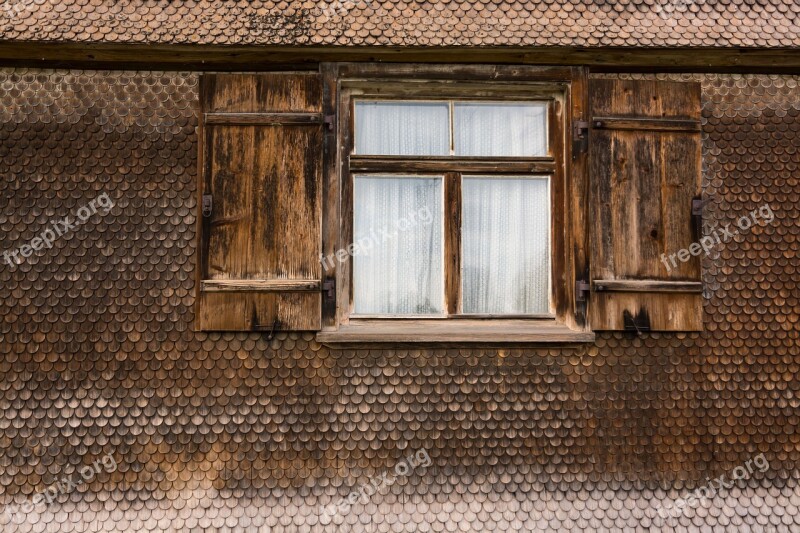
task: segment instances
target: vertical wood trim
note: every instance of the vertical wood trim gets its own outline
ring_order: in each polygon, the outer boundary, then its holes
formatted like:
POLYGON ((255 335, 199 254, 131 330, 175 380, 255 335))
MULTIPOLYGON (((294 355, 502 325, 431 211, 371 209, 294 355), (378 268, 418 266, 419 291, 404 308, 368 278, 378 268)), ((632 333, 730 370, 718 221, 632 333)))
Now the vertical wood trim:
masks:
POLYGON ((195 272, 196 283, 195 288, 195 314, 194 327, 196 331, 202 331, 205 326, 203 322, 203 297, 201 293, 201 281, 206 278, 208 273, 207 264, 211 217, 205 218, 202 213, 202 196, 211 191, 210 180, 211 128, 206 126, 204 122, 204 114, 211 106, 217 75, 205 74, 200 77, 198 100, 196 107, 198 120, 197 133, 198 150, 197 155, 197 187, 196 198, 197 203, 196 240, 197 246, 195 272))
MULTIPOLYGON (((196 131, 197 145, 198 149, 197 153, 196 200, 196 238, 197 248, 195 256, 195 297, 194 308, 195 318, 193 322, 194 331, 200 331, 201 284, 203 279, 205 268, 205 242, 207 233, 204 229, 204 218, 202 214, 202 198, 205 188, 205 145, 206 147, 202 102, 198 100, 196 107, 198 120, 196 131)), ((201 82, 200 100, 203 97, 201 82)))
MULTIPOLYGON (((353 101, 350 97, 350 91, 339 91, 338 106, 339 117, 337 126, 338 144, 338 157, 339 181, 337 187, 339 220, 334 222, 339 229, 337 249, 346 249, 347 244, 352 242, 353 218, 353 177, 349 168, 348 154, 352 153, 354 125, 353 101)), ((337 264, 336 283, 336 306, 337 324, 348 324, 350 314, 353 308, 352 273, 352 260, 348 256, 343 263, 337 264)))
POLYGON ((570 314, 575 326, 581 329, 589 329, 587 302, 576 302, 575 280, 590 280, 590 265, 588 249, 588 232, 592 222, 590 218, 588 163, 588 141, 580 148, 572 143, 573 124, 579 121, 589 121, 589 100, 587 70, 582 67, 573 67, 571 89, 568 95, 568 106, 571 111, 571 116, 566 128, 566 145, 572 147, 571 156, 564 159, 567 175, 566 203, 571 229, 567 233, 570 237, 567 246, 568 267, 565 280, 567 300, 572 311, 570 314))
MULTIPOLYGON (((339 240, 340 227, 339 222, 339 160, 337 147, 338 125, 336 118, 338 90, 338 65, 331 63, 323 63, 320 67, 322 82, 322 116, 334 116, 333 130, 329 129, 327 125, 323 125, 323 149, 322 186, 322 235, 321 252, 323 260, 321 267, 321 277, 323 281, 336 281, 338 269, 335 254, 339 240)), ((323 288, 322 301, 322 328, 335 327, 337 322, 337 305, 339 301, 336 291, 331 299, 323 288)))
POLYGON ((568 212, 566 200, 566 174, 564 170, 563 127, 566 100, 560 97, 552 101, 548 107, 548 126, 549 150, 561 164, 556 164, 555 169, 550 178, 550 204, 551 208, 550 219, 550 281, 551 309, 560 320, 566 321, 568 314, 568 306, 566 289, 564 281, 566 265, 565 250, 569 237, 568 232, 569 227, 566 222, 568 212))
POLYGON ((444 240, 445 260, 444 264, 446 312, 451 315, 459 313, 461 309, 461 185, 462 174, 458 173, 446 173, 444 177, 444 240))

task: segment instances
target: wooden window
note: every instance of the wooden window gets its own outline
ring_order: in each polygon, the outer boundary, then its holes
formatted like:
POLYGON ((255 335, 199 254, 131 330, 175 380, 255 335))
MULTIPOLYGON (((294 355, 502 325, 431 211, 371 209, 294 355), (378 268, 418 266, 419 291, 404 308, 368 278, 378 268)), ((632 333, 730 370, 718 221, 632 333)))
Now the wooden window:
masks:
POLYGON ((342 345, 385 342, 516 343, 591 342, 594 330, 695 331, 702 329, 702 289, 699 257, 669 265, 663 259, 690 249, 703 237, 696 204, 700 194, 700 85, 659 81, 587 80, 584 69, 555 67, 323 64, 318 72, 250 74, 210 74, 202 76, 199 142, 197 329, 243 331, 316 330, 320 341, 342 345), (376 253, 356 251, 369 236, 376 253), (389 232, 392 246, 383 246, 381 232, 389 232))
POLYGON ((316 330, 320 329, 321 266, 318 260, 321 248, 322 88, 319 72, 307 73, 233 74, 210 74, 202 76, 201 91, 200 209, 198 231, 200 235, 197 328, 201 330, 316 330))
POLYGON ((420 67, 418 80, 403 79, 404 67, 377 69, 375 79, 362 75, 374 68, 349 65, 340 72, 337 99, 339 145, 337 183, 338 196, 325 206, 329 214, 339 208, 339 231, 335 245, 328 241, 323 258, 324 270, 335 275, 337 288, 336 309, 317 338, 328 343, 397 342, 563 342, 592 340, 592 334, 576 318, 568 267, 575 267, 568 246, 580 240, 571 233, 572 221, 567 210, 567 189, 572 187, 566 144, 574 70, 525 68, 520 70, 475 67, 458 80, 433 68, 420 67), (433 76, 424 78, 426 68, 433 76))
POLYGON ((589 84, 592 118, 590 122, 590 172, 592 187, 590 202, 593 215, 591 268, 592 272, 591 323, 595 330, 664 331, 697 331, 702 329, 702 288, 699 254, 685 252, 686 262, 668 259, 681 251, 698 249, 701 227, 698 216, 692 214, 692 203, 699 198, 701 181, 700 84, 659 81, 605 80, 597 79, 589 84))
POLYGON ((352 255, 353 316, 427 316, 431 317, 498 316, 554 317, 550 295, 550 182, 556 162, 548 140, 548 116, 554 115, 554 97, 549 100, 395 100, 354 98, 354 149, 349 160, 353 182, 353 240, 361 253, 352 255), (493 167, 478 173, 458 168, 477 156, 493 167), (430 174, 413 170, 427 156, 439 157, 428 161, 430 174), (539 171, 522 174, 514 164, 540 165, 539 171), (359 169, 383 160, 384 168, 381 174, 359 169), (360 156, 374 156, 365 162, 360 156))

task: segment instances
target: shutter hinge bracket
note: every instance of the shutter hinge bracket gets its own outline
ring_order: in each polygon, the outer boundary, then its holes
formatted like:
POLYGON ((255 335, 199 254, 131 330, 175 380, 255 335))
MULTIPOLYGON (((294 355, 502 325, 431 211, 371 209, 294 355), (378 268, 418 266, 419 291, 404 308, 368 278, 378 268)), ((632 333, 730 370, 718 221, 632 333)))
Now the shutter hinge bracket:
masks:
POLYGON ((588 121, 578 120, 573 123, 573 140, 578 141, 583 140, 588 133, 589 128, 590 124, 588 121))
POLYGON ((203 194, 202 199, 201 211, 203 217, 210 217, 212 213, 213 205, 212 195, 208 194, 203 194))
POLYGON ((323 280, 322 289, 326 294, 327 298, 332 299, 335 297, 335 280, 329 279, 324 281, 323 280))
POLYGON ((332 115, 325 115, 323 118, 323 122, 327 127, 329 131, 333 131, 334 129, 335 119, 335 115, 331 114, 332 115))
POLYGON ((703 237, 703 206, 711 199, 703 199, 699 197, 692 198, 691 208, 691 212, 694 228, 698 239, 703 237))
POLYGON ((585 280, 577 280, 575 286, 575 293, 576 301, 581 302, 587 301, 585 300, 590 291, 590 284, 585 280))
POLYGON ((692 216, 702 216, 702 211, 704 206, 708 201, 708 199, 704 200, 698 197, 692 199, 692 216))

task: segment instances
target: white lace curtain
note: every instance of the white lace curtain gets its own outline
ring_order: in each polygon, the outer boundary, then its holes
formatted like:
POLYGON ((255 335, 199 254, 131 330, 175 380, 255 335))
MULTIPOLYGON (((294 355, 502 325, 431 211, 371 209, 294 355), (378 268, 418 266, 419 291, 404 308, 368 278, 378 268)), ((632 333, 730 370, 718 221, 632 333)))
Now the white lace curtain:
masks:
POLYGON ((451 155, 451 135, 454 153, 459 156, 510 156, 529 157, 546 155, 547 149, 546 104, 537 102, 513 103, 451 102, 437 102, 358 101, 355 108, 356 154, 377 155, 451 155), (453 128, 451 133, 450 116, 453 112, 453 128))
POLYGON ((356 141, 355 154, 382 155, 450 155, 449 106, 447 102, 383 102, 365 101, 356 103, 355 116, 356 141))
POLYGON ((443 190, 441 177, 429 178, 397 176, 357 176, 355 180, 354 243, 357 248, 353 258, 354 272, 353 277, 355 312, 359 314, 389 314, 422 315, 441 314, 443 310, 443 190))
MULTIPOLYGON (((443 279, 443 178, 418 176, 359 176, 355 176, 354 213, 354 242, 359 250, 354 259, 354 301, 357 314, 431 315, 444 313, 443 279), (409 224, 409 215, 426 211, 432 219, 427 223, 409 224)), ((462 309, 463 313, 520 314, 549 313, 550 216, 549 178, 540 176, 464 176, 462 182, 462 309)), ((517 156, 539 156, 547 154, 546 104, 537 102, 488 103, 482 102, 411 102, 365 101, 355 103, 356 154, 399 155, 517 156)))
POLYGON ((455 154, 461 156, 495 156, 500 157, 519 156, 542 156, 547 154, 546 107, 543 103, 476 103, 456 102, 454 106, 454 122, 455 154))
POLYGON ((465 177, 462 183, 462 307, 464 313, 501 314, 545 314, 549 312, 549 204, 549 179, 537 177, 504 178, 492 177, 465 177))

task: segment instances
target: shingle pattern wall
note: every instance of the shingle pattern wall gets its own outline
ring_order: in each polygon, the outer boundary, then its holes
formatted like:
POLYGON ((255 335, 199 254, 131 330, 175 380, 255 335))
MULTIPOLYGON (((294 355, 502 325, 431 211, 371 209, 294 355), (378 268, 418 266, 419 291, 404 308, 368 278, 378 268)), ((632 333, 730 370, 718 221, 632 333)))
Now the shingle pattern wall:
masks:
POLYGON ((672 75, 702 81, 706 222, 725 225, 768 202, 776 218, 740 234, 704 260, 706 333, 687 335, 645 334, 642 338, 603 333, 593 345, 567 349, 331 350, 316 343, 311 334, 209 334, 192 332, 195 276, 196 151, 195 118, 198 78, 195 73, 1 70, 0 79, 0 252, 16 249, 105 193, 113 203, 17 265, 0 264, 0 506, 20 505, 65 477, 77 482, 28 512, 0 514, 2 532, 174 531, 369 532, 576 531, 800 531, 800 434, 799 249, 800 79, 788 76, 672 75), (429 458, 363 501, 330 517, 323 510, 382 473, 395 472, 404 457, 423 450, 429 458), (769 465, 667 518, 656 513, 720 476, 728 483, 760 454, 769 465), (81 469, 107 458, 111 466, 80 480, 81 469))

